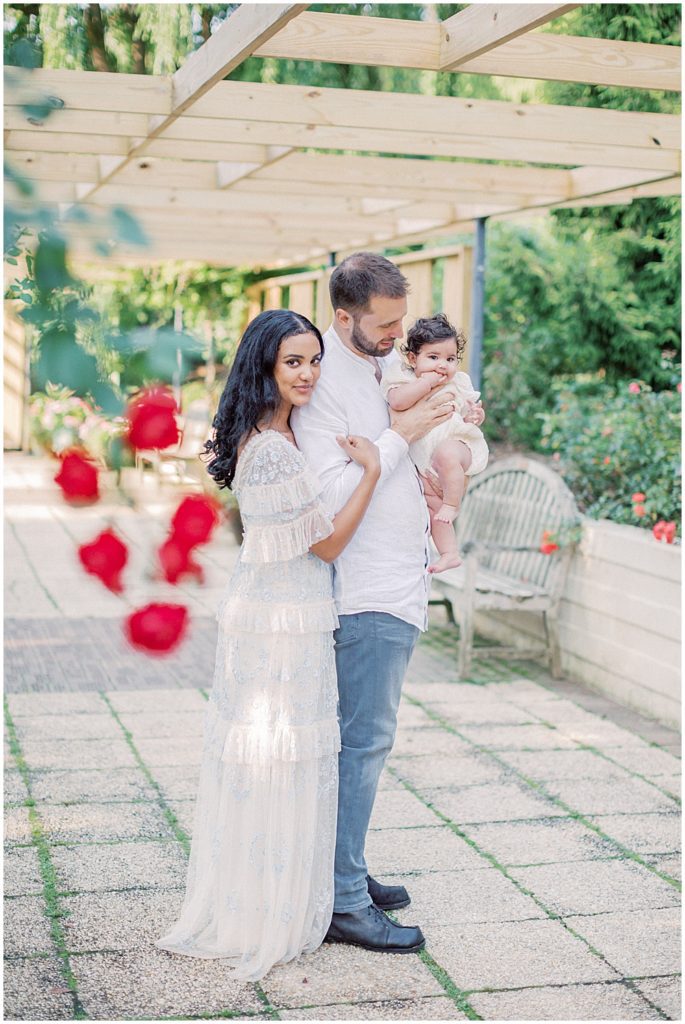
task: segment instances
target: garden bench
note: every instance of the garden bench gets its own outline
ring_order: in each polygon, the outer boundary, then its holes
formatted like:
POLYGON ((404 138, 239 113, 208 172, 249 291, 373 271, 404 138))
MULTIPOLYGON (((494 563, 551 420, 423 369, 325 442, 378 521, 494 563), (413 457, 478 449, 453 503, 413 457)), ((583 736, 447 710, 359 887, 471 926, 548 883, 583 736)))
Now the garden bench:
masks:
POLYGON ((430 602, 445 604, 451 621, 460 625, 459 670, 461 679, 468 676, 472 655, 475 612, 481 611, 533 611, 542 613, 547 645, 533 649, 494 647, 478 648, 478 652, 513 657, 538 657, 546 652, 553 675, 559 678, 561 671, 558 626, 559 607, 580 517, 573 495, 558 475, 537 461, 517 456, 500 460, 469 483, 455 527, 463 564, 433 577, 433 592, 437 591, 442 598, 430 602), (549 554, 540 551, 544 531, 550 531, 560 548, 549 554))

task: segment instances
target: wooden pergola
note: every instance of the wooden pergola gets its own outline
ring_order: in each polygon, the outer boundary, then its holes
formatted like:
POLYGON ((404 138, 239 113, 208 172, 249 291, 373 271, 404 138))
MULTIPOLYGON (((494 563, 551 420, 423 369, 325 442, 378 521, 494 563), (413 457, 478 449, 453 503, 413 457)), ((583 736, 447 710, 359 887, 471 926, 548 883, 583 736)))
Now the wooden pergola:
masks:
MULTIPOLYGON (((475 221, 525 216, 561 207, 626 203, 637 197, 680 194, 680 118, 676 115, 223 80, 250 55, 617 85, 636 89, 680 90, 680 48, 588 38, 534 31, 577 5, 476 3, 447 20, 422 22, 309 12, 304 4, 245 4, 241 5, 172 77, 158 77, 75 71, 33 70, 19 87, 6 89, 5 144, 12 166, 37 184, 37 196, 63 218, 78 203, 92 212, 122 205, 136 215, 150 240, 146 249, 119 244, 108 259, 118 262, 178 259, 265 268, 327 262, 329 254, 437 240, 472 227, 475 221), (40 95, 52 97, 57 108, 44 119, 27 117, 22 101, 40 95)), ((80 227, 73 240, 75 256, 92 257, 80 227)))

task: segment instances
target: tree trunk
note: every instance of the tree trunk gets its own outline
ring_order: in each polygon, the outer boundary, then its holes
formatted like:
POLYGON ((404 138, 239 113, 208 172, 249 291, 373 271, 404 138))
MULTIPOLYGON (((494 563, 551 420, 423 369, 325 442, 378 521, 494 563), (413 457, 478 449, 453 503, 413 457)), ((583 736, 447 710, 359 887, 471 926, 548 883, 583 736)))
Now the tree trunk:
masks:
POLYGON ((108 72, 114 70, 110 58, 106 51, 104 39, 104 29, 100 4, 87 4, 84 13, 84 21, 86 33, 90 46, 90 54, 94 70, 101 72, 108 72))
POLYGON ((130 26, 131 40, 132 72, 136 74, 146 74, 146 67, 145 63, 146 47, 144 39, 136 38, 136 28, 138 20, 138 15, 133 4, 122 5, 122 10, 125 15, 130 26))
POLYGON ((201 29, 204 42, 207 42, 211 34, 211 25, 212 13, 211 8, 204 6, 203 5, 201 17, 202 27, 201 29))

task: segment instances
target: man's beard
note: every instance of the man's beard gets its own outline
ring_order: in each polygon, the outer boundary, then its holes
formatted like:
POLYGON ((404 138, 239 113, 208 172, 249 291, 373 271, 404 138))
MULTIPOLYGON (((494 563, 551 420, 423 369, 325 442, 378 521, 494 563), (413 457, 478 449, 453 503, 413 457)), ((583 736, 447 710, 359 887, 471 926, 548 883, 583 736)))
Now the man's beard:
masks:
POLYGON ((365 355, 379 357, 387 356, 391 350, 387 345, 387 341, 393 340, 392 339, 374 344, 367 337, 353 318, 353 326, 351 336, 351 343, 357 350, 365 355))

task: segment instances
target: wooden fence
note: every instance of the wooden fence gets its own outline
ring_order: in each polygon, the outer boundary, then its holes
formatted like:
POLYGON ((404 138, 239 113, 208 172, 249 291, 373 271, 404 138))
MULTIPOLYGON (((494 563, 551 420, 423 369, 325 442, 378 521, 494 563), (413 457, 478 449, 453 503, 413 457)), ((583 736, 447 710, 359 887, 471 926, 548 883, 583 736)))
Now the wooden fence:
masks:
POLYGON ((3 383, 4 400, 3 431, 4 449, 21 449, 26 440, 25 431, 27 392, 27 375, 28 371, 26 347, 25 326, 17 317, 14 303, 6 301, 4 306, 3 383))
MULTIPOLYGON (((562 668, 569 677, 676 728, 680 728, 681 700, 681 618, 680 613, 681 547, 656 543, 650 531, 602 520, 584 519, 582 542, 573 556, 560 608, 562 668)), ((523 612, 506 615, 491 612, 476 615, 476 630, 488 638, 525 647, 543 640, 541 616, 523 612)))
MULTIPOLYGON (((425 250, 392 257, 392 262, 400 268, 409 281, 408 308, 405 329, 418 317, 443 311, 454 324, 468 332, 470 323, 470 310, 472 267, 472 247, 466 245, 440 249, 425 250)), ((334 314, 330 304, 328 286, 333 267, 313 271, 275 277, 259 281, 248 290, 249 303, 248 316, 250 320, 264 309, 289 308, 308 317, 322 330, 326 330, 334 314)), ((463 369, 469 371, 469 347, 467 346, 463 369)))

